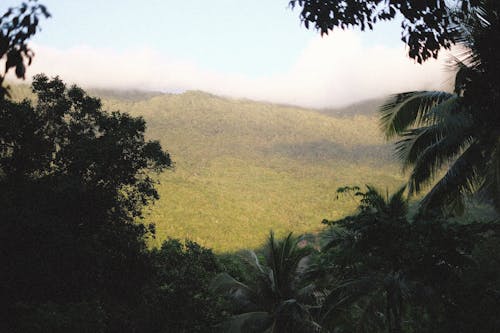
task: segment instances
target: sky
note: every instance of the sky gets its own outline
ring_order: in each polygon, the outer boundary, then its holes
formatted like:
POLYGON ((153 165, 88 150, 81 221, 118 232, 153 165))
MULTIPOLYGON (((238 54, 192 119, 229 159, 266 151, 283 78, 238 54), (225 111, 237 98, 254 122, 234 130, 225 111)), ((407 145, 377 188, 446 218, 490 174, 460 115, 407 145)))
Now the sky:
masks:
MULTIPOLYGON (((300 21, 298 7, 294 10, 288 7, 288 0, 141 0, 40 0, 53 16, 40 24, 42 28, 30 43, 36 55, 28 71, 28 76, 43 72, 51 76, 58 75, 67 82, 89 87, 150 90, 177 93, 189 90, 201 90, 220 95, 312 107, 336 107, 367 99, 404 91, 423 89, 444 89, 450 85, 451 74, 444 69, 444 58, 419 65, 407 57, 405 46, 400 40, 399 22, 377 24, 374 31, 339 30, 322 37, 315 30, 307 30, 300 21)), ((20 1, 6 0, 0 7, 1 12, 20 1)))

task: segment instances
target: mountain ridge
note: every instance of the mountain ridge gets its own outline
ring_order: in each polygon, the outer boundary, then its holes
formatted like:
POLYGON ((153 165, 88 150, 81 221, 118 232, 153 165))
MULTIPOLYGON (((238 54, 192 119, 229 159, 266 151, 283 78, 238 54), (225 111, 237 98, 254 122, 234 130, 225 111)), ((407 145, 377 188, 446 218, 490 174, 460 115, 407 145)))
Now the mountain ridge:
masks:
MULTIPOLYGON (((356 207, 356 202, 342 199, 337 201, 335 191, 340 186, 370 184, 392 190, 404 184, 399 165, 392 157, 392 148, 384 139, 379 130, 376 112, 362 109, 363 105, 369 107, 370 103, 361 104, 353 111, 360 113, 347 116, 335 112, 223 97, 199 91, 176 94, 159 93, 152 96, 139 93, 127 97, 121 92, 90 90, 90 94, 100 96, 105 110, 126 112, 134 116, 144 117, 147 126, 146 137, 159 141, 171 155, 176 167, 160 175, 158 189, 161 199, 146 209, 143 222, 156 224, 157 235, 152 244, 157 244, 169 237, 192 239, 219 252, 258 247, 272 228, 278 235, 292 231, 299 234, 319 231, 322 227, 320 220, 341 218, 356 207)), ((29 97, 29 90, 26 86, 13 89, 12 95, 29 97)))

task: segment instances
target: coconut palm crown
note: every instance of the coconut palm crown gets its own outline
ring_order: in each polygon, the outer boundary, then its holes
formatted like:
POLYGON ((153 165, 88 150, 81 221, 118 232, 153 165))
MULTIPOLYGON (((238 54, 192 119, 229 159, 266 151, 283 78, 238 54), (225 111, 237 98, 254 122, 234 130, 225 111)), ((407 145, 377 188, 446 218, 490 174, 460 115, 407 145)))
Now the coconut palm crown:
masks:
POLYGON ((291 233, 286 237, 277 241, 271 231, 264 253, 263 261, 252 251, 247 252, 247 261, 255 273, 255 279, 246 284, 238 281, 226 273, 219 274, 211 284, 214 291, 225 296, 230 303, 233 314, 220 328, 221 332, 235 333, 246 332, 279 333, 298 333, 321 332, 321 326, 315 322, 311 311, 316 304, 312 286, 302 281, 307 265, 308 257, 314 250, 308 246, 301 246, 301 238, 294 237, 291 233))
POLYGON ((410 194, 417 194, 432 184, 430 191, 426 194, 421 202, 421 212, 442 214, 463 212, 465 198, 471 194, 491 202, 500 213, 500 113, 498 109, 500 105, 500 53, 497 48, 500 44, 500 2, 492 0, 483 0, 481 6, 470 13, 456 29, 457 33, 460 37, 458 47, 463 50, 451 61, 456 70, 454 92, 432 91, 418 91, 402 93, 392 96, 380 109, 382 130, 388 139, 396 138, 396 155, 402 161, 404 171, 409 171, 408 189, 410 194), (436 181, 437 175, 441 175, 444 170, 444 175, 436 181))

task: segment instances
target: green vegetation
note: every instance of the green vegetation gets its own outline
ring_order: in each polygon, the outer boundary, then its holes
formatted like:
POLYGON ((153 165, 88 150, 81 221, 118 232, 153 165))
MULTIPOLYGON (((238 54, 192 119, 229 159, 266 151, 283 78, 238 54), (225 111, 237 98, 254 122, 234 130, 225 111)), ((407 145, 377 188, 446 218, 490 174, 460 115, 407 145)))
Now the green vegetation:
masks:
MULTIPOLYGON (((382 121, 386 134, 399 136, 398 151, 405 166, 412 168, 408 192, 415 193, 444 167, 448 170, 423 201, 426 206, 465 200, 478 193, 495 207, 492 221, 456 220, 441 212, 412 211, 401 179, 369 111, 350 114, 341 110, 311 110, 222 98, 199 92, 175 95, 135 92, 123 99, 124 92, 97 91, 107 97, 105 112, 100 101, 76 86, 68 88, 60 79, 35 76, 30 94, 22 85, 12 90, 12 100, 0 94, 0 278, 0 331, 11 333, 82 332, 115 333, 142 332, 369 333, 459 333, 500 331, 500 233, 498 196, 500 183, 498 93, 500 70, 497 51, 500 26, 500 7, 496 0, 458 1, 464 11, 457 13, 436 0, 385 1, 373 17, 375 0, 344 1, 347 11, 330 8, 332 1, 296 0, 304 9, 302 17, 322 30, 335 26, 371 24, 375 19, 393 19, 397 8, 409 20, 419 19, 415 27, 408 27, 410 55, 422 62, 453 41, 461 40, 469 50, 458 66, 455 94, 421 92, 398 95, 383 108, 382 121), (271 227, 285 237, 271 235, 260 250, 217 254, 193 241, 165 238, 172 235, 194 238, 220 252, 256 244, 271 227), (320 214, 325 229, 314 235, 295 237, 288 230, 314 231, 320 214), (167 171, 173 164, 159 142, 146 137, 160 140, 170 148, 177 165, 174 171, 167 171), (344 185, 362 182, 380 185, 384 190, 344 185), (349 197, 350 201, 337 200, 339 210, 331 212, 333 198, 349 197), (459 24, 451 29, 460 36, 438 28, 447 23, 459 24), (164 201, 151 205, 162 193, 164 201), (352 13, 352 5, 365 4, 352 13), (470 150, 478 160, 467 158, 470 150), (308 13, 319 4, 319 12, 308 13), (157 227, 148 223, 159 219, 157 227), (157 191, 156 180, 163 181, 157 191)), ((7 56, 20 52, 18 44, 3 40, 7 56)), ((0 30, 20 23, 7 12, 0 30)), ((12 67, 24 69, 23 53, 12 67)), ((460 205, 468 214, 474 213, 468 206, 460 205)), ((30 8, 24 4, 21 15, 30 8)))
POLYGON ((147 123, 147 137, 159 140, 169 151, 175 164, 175 170, 162 173, 158 189, 161 198, 146 215, 146 221, 156 223, 158 241, 171 237, 192 239, 219 252, 259 246, 271 228, 281 235, 291 231, 302 233, 318 231, 323 217, 339 218, 354 208, 353 203, 335 204, 333 192, 339 185, 357 183, 369 183, 394 189, 404 183, 398 165, 392 161, 390 146, 384 142, 378 129, 374 108, 369 116, 361 104, 358 111, 362 116, 354 112, 349 116, 328 116, 314 110, 224 98, 193 91, 178 95, 163 95, 130 103, 119 99, 104 100, 105 107, 127 112, 135 116, 143 116, 147 123))
MULTIPOLYGON (((102 96, 105 109, 116 110, 143 117, 147 123, 146 136, 167 147, 174 163, 174 169, 163 172, 158 178, 160 199, 146 210, 144 223, 156 223, 156 238, 153 242, 156 246, 169 237, 193 240, 218 252, 260 247, 270 229, 282 236, 289 232, 304 233, 317 232, 323 228, 319 222, 324 218, 340 218, 356 209, 353 201, 336 201, 334 192, 336 188, 345 184, 360 184, 367 183, 393 190, 405 183, 400 167, 393 158, 392 147, 384 139, 378 128, 377 108, 381 100, 370 101, 335 110, 317 110, 225 98, 198 91, 192 91, 176 95, 131 91, 129 98, 126 91, 94 90, 94 94, 102 96)), ((17 100, 30 96, 27 86, 13 86, 11 93, 17 100)))
POLYGON ((330 226, 325 235, 325 244, 311 266, 310 277, 326 295, 317 319, 330 332, 471 332, 475 330, 482 332, 495 332, 500 327, 495 315, 500 305, 499 291, 500 273, 498 266, 494 268, 488 265, 500 259, 498 249, 500 237, 498 223, 477 223, 457 224, 444 219, 416 218, 408 219, 408 204, 404 194, 404 188, 390 195, 382 193, 371 186, 364 191, 356 188, 343 188, 338 190, 344 194, 351 193, 360 200, 357 213, 336 221, 323 221, 330 226))
POLYGON ((5 98, 8 93, 8 89, 3 85, 6 74, 12 69, 14 69, 15 77, 25 79, 26 67, 31 64, 33 56, 33 52, 29 47, 27 43, 30 38, 34 36, 39 28, 39 23, 41 18, 48 18, 50 15, 45 6, 35 1, 31 0, 23 3, 16 7, 10 7, 0 18, 0 59, 5 67, 4 73, 0 73, 0 98, 5 98))
POLYGON ((409 92, 396 95, 382 107, 382 127, 388 138, 398 137, 397 152, 404 167, 411 170, 409 185, 410 194, 419 193, 445 168, 446 172, 425 196, 420 205, 422 214, 431 213, 445 215, 464 212, 464 200, 467 196, 474 195, 492 203, 500 213, 500 141, 499 116, 497 110, 499 101, 498 92, 500 67, 497 54, 492 52, 492 45, 499 44, 497 4, 489 1, 483 1, 480 8, 473 10, 463 23, 455 28, 461 45, 466 51, 452 61, 456 71, 454 93, 430 91, 409 92))
POLYGON ((321 328, 319 324, 314 321, 309 309, 320 304, 313 293, 315 287, 304 279, 310 257, 314 251, 311 247, 301 244, 301 240, 291 234, 281 240, 276 240, 272 231, 263 251, 264 258, 262 262, 253 251, 247 253, 247 262, 253 269, 253 279, 246 284, 238 281, 226 273, 220 274, 213 279, 211 288, 227 297, 230 301, 230 312, 234 314, 222 324, 221 330, 230 332, 263 331, 273 330, 280 332, 310 332, 321 328))

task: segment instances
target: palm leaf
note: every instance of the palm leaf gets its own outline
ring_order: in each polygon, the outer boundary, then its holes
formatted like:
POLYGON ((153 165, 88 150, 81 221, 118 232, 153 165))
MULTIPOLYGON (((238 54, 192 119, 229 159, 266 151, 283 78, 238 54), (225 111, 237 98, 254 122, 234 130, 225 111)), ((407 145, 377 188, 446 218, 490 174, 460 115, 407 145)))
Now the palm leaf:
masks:
POLYGON ((466 149, 474 142, 474 138, 471 133, 456 131, 458 132, 450 133, 435 143, 428 146, 419 154, 414 163, 412 171, 409 178, 409 190, 411 194, 420 192, 423 186, 428 184, 432 181, 434 177, 444 166, 453 161, 466 149))
POLYGON ((497 211, 500 211, 500 142, 497 142, 491 150, 492 152, 487 163, 485 176, 483 183, 480 188, 478 192, 479 198, 486 201, 490 200, 497 211))
POLYGON ((472 117, 470 113, 462 109, 457 96, 453 96, 443 102, 432 107, 425 116, 425 122, 427 125, 416 128, 412 128, 405 131, 399 135, 403 138, 395 144, 398 157, 404 164, 404 168, 412 165, 423 150, 427 147, 438 142, 444 137, 451 133, 467 131, 473 126, 472 117))
POLYGON ((242 290, 246 292, 252 292, 251 288, 245 284, 238 281, 226 273, 220 273, 213 279, 210 285, 211 290, 217 293, 232 293, 238 290, 242 290))
POLYGON ((403 186, 396 192, 391 196, 387 205, 388 212, 389 216, 396 218, 401 218, 406 216, 408 212, 408 199, 404 197, 404 193, 406 189, 406 186, 403 186))
POLYGON ((482 173, 481 169, 487 164, 487 158, 481 152, 479 143, 473 143, 463 152, 451 166, 446 173, 434 186, 431 190, 422 200, 420 206, 421 213, 427 213, 432 211, 440 213, 445 211, 450 207, 461 208, 464 195, 473 193, 478 186, 479 179, 482 173))
POLYGON ((362 276, 357 278, 344 281, 338 284, 329 294, 326 298, 322 307, 321 317, 322 321, 329 320, 336 317, 337 314, 347 311, 348 307, 359 300, 361 298, 369 294, 380 286, 381 282, 381 278, 374 274, 375 275, 362 276))
POLYGON ((390 139, 403 133, 413 126, 425 125, 428 120, 428 114, 432 108, 446 100, 456 95, 445 92, 435 91, 416 91, 398 94, 391 97, 385 104, 380 107, 379 111, 381 115, 380 122, 381 131, 390 139))
POLYGON ((250 251, 245 251, 241 253, 241 258, 254 269, 255 269, 260 273, 265 274, 266 270, 265 269, 260 262, 259 258, 258 257, 254 251, 248 250, 250 251))

